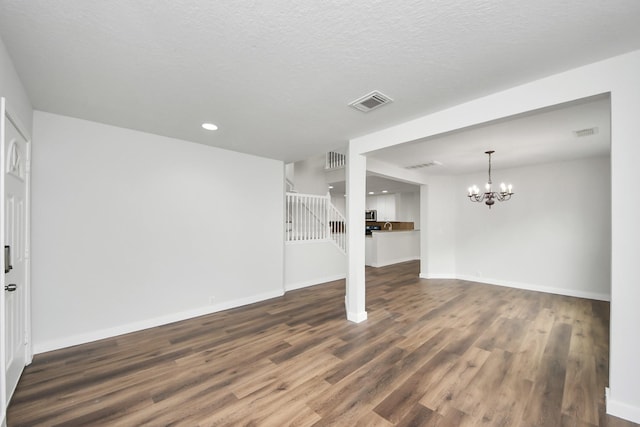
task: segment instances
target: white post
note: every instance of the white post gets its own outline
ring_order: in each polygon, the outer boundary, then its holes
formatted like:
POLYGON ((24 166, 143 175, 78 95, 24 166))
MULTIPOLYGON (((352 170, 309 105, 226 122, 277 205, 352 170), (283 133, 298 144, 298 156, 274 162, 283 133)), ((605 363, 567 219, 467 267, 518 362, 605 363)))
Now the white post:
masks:
POLYGON ((634 197, 629 196, 633 194, 639 175, 637 161, 640 154, 637 135, 638 113, 640 109, 640 89, 637 84, 637 74, 640 69, 640 56, 636 61, 636 70, 629 69, 626 73, 625 84, 613 91, 611 97, 611 207, 612 211, 611 262, 612 277, 611 288, 609 393, 606 404, 608 413, 640 424, 640 395, 637 390, 640 379, 640 371, 637 364, 640 359, 640 343, 637 328, 640 323, 640 311, 637 306, 640 301, 640 289, 637 285, 638 269, 638 253, 640 253, 640 227, 638 220, 640 205, 634 197))
POLYGON ((359 323, 367 319, 367 313, 365 307, 365 222, 364 214, 365 208, 366 174, 366 157, 352 150, 352 146, 350 142, 347 154, 346 175, 347 198, 346 202, 347 212, 347 264, 346 297, 345 301, 348 321, 359 323))

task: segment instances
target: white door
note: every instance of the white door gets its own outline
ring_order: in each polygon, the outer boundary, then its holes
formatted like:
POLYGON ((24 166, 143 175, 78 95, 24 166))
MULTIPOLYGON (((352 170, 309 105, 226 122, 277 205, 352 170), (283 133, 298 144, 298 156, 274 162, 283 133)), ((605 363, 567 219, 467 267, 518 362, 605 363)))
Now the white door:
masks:
POLYGON ((4 318, 3 327, 4 337, 5 397, 5 405, 10 400, 27 360, 27 300, 28 296, 27 279, 27 228, 27 224, 28 148, 28 142, 4 111, 2 115, 4 135, 2 143, 3 156, 2 169, 4 185, 3 197, 4 219, 3 241, 4 251, 4 318))

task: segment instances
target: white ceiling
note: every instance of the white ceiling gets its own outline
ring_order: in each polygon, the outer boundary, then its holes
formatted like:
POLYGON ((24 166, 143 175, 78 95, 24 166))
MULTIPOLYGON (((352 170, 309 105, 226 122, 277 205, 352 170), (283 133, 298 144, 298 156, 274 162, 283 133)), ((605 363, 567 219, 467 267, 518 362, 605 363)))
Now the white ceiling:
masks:
POLYGON ((435 161, 443 164, 416 169, 428 175, 456 175, 486 170, 488 165, 487 150, 495 150, 491 160, 493 168, 498 169, 590 157, 609 155, 611 139, 610 112, 610 99, 608 95, 590 98, 563 105, 556 106, 490 123, 408 143, 369 153, 368 157, 376 158, 403 168, 435 161), (575 131, 594 128, 596 134, 578 137, 575 131))
MULTIPOLYGON (((388 193, 388 194, 412 192, 416 192, 420 190, 420 186, 418 185, 399 181, 384 177, 368 174, 366 180, 366 190, 368 194, 372 192, 376 195, 388 193)), ((336 196, 346 194, 346 185, 345 181, 331 183, 333 188, 330 191, 332 195, 336 196)))
MULTIPOLYGON (((401 168, 437 161, 442 164, 416 169, 426 175, 457 175, 478 172, 486 172, 488 165, 487 150, 494 150, 492 157, 492 168, 496 170, 542 163, 565 161, 583 158, 609 155, 611 142, 610 99, 607 94, 520 115, 489 123, 407 143, 368 153, 366 157, 372 157, 401 168), (595 134, 578 137, 574 131, 594 128, 595 134)), ((367 191, 379 194, 384 190, 389 193, 410 192, 418 191, 420 186, 374 175, 369 173, 366 182, 367 191)), ((332 183, 332 195, 345 193, 345 182, 332 183)))
POLYGON ((496 91, 605 58, 640 49, 639 0, 554 0, 489 2, 485 0, 425 1, 421 0, 335 1, 296 0, 221 2, 202 0, 160 2, 156 0, 114 0, 108 1, 66 0, 62 2, 0 0, 0 33, 36 109, 154 133, 286 161, 300 160, 343 146, 353 138, 496 91), (375 89, 395 99, 393 103, 364 114, 346 106, 349 102, 375 89), (221 129, 210 133, 199 128, 203 121, 213 121, 221 129))

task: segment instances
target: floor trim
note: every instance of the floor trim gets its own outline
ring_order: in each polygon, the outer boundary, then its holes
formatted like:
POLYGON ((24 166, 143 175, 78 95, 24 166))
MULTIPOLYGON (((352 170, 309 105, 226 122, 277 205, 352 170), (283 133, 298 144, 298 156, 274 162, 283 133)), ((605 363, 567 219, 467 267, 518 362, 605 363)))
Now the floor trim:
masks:
POLYGON ((34 354, 38 354, 59 349, 73 346, 151 328, 188 319, 218 312, 250 304, 281 296, 285 293, 281 290, 274 290, 276 291, 267 292, 240 299, 233 300, 185 311, 126 324, 115 327, 103 329, 86 333, 82 333, 73 335, 59 339, 52 340, 41 343, 34 343, 34 354))
POLYGON ((640 423, 640 408, 635 406, 630 405, 610 398, 610 392, 609 388, 606 388, 606 410, 607 414, 630 421, 636 423, 640 423))
POLYGON ((339 275, 330 276, 304 281, 289 284, 285 284, 285 291, 289 291, 308 287, 326 283, 338 280, 346 279, 346 274, 337 274, 339 275))
POLYGON ((486 284, 513 288, 547 293, 566 296, 590 299, 610 302, 611 298, 610 294, 586 291, 562 288, 557 288, 525 283, 508 281, 468 275, 442 274, 430 274, 420 273, 419 277, 422 279, 442 279, 463 280, 486 284))
POLYGON ((352 322, 356 323, 360 323, 366 320, 368 316, 366 311, 361 312, 357 313, 351 312, 347 312, 347 319, 352 322))

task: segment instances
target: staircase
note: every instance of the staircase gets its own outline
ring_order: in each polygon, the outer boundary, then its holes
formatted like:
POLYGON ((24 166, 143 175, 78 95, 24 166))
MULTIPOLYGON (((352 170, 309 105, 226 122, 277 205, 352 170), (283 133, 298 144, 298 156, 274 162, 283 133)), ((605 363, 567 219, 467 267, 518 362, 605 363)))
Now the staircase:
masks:
POLYGON ((330 195, 323 196, 286 192, 286 212, 285 217, 286 243, 321 241, 331 241, 346 255, 346 220, 330 201, 330 195))

